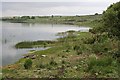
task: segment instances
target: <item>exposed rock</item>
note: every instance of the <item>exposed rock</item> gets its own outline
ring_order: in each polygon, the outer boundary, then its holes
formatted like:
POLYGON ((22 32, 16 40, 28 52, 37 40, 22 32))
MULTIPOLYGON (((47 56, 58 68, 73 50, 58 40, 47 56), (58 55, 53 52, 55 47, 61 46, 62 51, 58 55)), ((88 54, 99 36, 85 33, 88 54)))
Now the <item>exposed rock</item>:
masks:
POLYGON ((41 55, 41 57, 46 57, 46 55, 41 55))
POLYGON ((35 59, 36 57, 36 55, 26 55, 28 56, 24 56, 24 58, 28 58, 35 59))
POLYGON ((35 55, 31 57, 31 59, 35 59, 36 57, 36 55, 35 55))

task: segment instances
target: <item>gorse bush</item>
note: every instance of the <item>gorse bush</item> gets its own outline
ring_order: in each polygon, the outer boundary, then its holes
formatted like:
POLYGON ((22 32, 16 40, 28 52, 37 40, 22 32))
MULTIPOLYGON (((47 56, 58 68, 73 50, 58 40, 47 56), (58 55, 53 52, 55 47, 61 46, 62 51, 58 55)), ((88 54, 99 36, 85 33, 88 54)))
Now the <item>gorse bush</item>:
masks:
POLYGON ((32 60, 31 59, 27 59, 24 64, 25 69, 30 69, 32 66, 32 60))

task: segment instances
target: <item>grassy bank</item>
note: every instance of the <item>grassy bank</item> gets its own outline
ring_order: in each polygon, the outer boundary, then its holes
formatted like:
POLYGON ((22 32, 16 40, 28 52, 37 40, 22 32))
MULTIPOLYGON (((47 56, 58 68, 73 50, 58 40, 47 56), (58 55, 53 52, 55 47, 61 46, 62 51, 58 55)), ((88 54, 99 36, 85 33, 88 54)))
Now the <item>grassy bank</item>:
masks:
POLYGON ((110 77, 113 78, 117 78, 118 76, 118 70, 117 61, 115 57, 114 56, 113 52, 117 50, 118 46, 117 45, 118 40, 108 38, 106 33, 99 35, 93 34, 89 32, 74 32, 74 30, 71 34, 71 32, 65 37, 58 39, 59 40, 55 43, 51 43, 55 45, 50 48, 46 50, 40 51, 36 51, 32 53, 25 55, 28 57, 25 57, 19 60, 19 61, 12 65, 5 66, 3 69, 3 77, 5 78, 9 77, 10 78, 92 78, 90 77, 99 78, 106 78, 110 77), (24 65, 28 59, 30 59, 32 63, 31 67, 29 69, 25 69, 25 67, 24 65), (30 56, 34 56, 34 58, 32 57, 30 56))
POLYGON ((20 42, 15 45, 15 48, 28 48, 41 47, 46 47, 53 46, 51 45, 56 43, 56 41, 22 41, 24 42, 20 42))

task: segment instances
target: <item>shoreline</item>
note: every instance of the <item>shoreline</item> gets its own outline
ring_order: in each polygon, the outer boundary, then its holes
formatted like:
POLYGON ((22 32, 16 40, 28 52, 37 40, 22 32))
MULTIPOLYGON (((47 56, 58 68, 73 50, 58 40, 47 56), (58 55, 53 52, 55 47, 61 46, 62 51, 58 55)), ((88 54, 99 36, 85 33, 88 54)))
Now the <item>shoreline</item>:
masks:
MULTIPOLYGON (((41 24, 41 23, 44 24, 44 22, 31 22, 31 21, 29 21, 29 19, 24 21, 16 22, 16 21, 14 21, 14 18, 13 21, 8 19, 8 20, 6 19, 5 22, 11 22, 11 23, 33 23, 34 24, 35 23, 41 24)), ((46 23, 49 24, 49 23, 52 23, 52 24, 66 24, 66 25, 77 25, 79 28, 81 25, 75 23, 69 24, 69 21, 66 23, 57 22, 57 23, 54 22, 49 22, 49 21, 48 22, 45 22, 46 23)), ((77 17, 77 18, 80 18, 80 17, 86 17, 86 16, 62 16, 62 17, 71 17, 71 18, 77 17)), ((86 23, 84 23, 84 21, 82 22, 82 25, 87 26, 87 24, 86 23)), ((94 17, 94 16, 99 16, 99 15, 87 15, 88 16, 94 17)), ((8 65, 2 67, 6 67, 10 65, 12 65, 15 64, 16 62, 12 64, 8 64, 8 65)), ((50 18, 51 16, 48 17, 46 18, 45 19, 47 19, 50 18)), ((41 45, 41 47, 46 45, 43 44, 43 45, 41 45)), ((90 26, 89 28, 91 29, 93 26, 92 27, 90 26)), ((54 16, 54 17, 59 17, 59 16, 54 16)), ((26 55, 29 54, 29 52, 28 53, 26 53, 26 55)), ((86 19, 89 19, 89 18, 86 18, 86 19)), ((36 42, 36 41, 33 41, 33 42, 36 42)), ((18 43, 15 46, 20 43, 18 43)), ((17 61, 18 62, 20 59, 17 61)), ((19 42, 22 43, 22 42, 19 42)), ((23 47, 26 48, 26 47, 23 47)), ((32 48, 32 47, 29 47, 32 48)), ((88 21, 88 22, 90 22, 88 21)), ((28 42, 29 43, 29 41, 28 42)), ((43 18, 44 19, 44 18, 43 18)), ((33 20, 34 20, 34 19, 33 20)), ((4 21, 4 20, 3 21, 4 21)), ((93 20, 94 21, 94 20, 93 20)), ((85 21, 86 22, 86 21, 85 21)), ((67 32, 67 31, 66 31, 67 32)), ((79 31, 78 31, 79 32, 79 31)), ((47 46, 48 46, 48 45, 47 46)), ((20 48, 21 49, 21 48, 20 48)))
POLYGON ((50 23, 55 24, 63 24, 72 25, 83 26, 96 27, 96 24, 98 24, 98 21, 99 23, 102 16, 103 15, 99 14, 97 15, 93 15, 79 16, 53 16, 55 17, 47 16, 42 16, 44 17, 40 16, 34 16, 34 18, 30 18, 31 17, 33 16, 29 16, 30 17, 28 18, 27 19, 26 17, 28 17, 28 16, 21 16, 24 17, 25 17, 25 18, 23 18, 22 18, 18 16, 9 18, 5 18, 3 17, 2 21, 7 21, 13 23, 45 23, 43 24, 48 23, 52 24, 50 23))

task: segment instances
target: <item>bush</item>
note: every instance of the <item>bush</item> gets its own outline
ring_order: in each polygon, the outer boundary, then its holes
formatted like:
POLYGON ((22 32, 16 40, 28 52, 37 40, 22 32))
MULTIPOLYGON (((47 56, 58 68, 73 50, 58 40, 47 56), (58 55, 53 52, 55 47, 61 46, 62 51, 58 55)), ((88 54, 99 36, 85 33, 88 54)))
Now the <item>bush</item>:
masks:
POLYGON ((33 17, 32 15, 31 19, 35 19, 34 15, 33 17))
POLYGON ((31 59, 27 59, 24 64, 25 69, 30 69, 32 66, 32 60, 31 59))
POLYGON ((107 9, 103 14, 103 19, 102 17, 103 21, 103 26, 102 29, 103 27, 105 31, 109 33, 109 35, 115 36, 119 38, 120 40, 120 1, 108 7, 107 9))
POLYGON ((89 38, 82 39, 84 40, 82 41, 86 44, 94 44, 95 40, 95 38, 93 37, 89 38))
POLYGON ((100 15, 97 13, 95 13, 95 15, 100 15))

